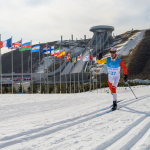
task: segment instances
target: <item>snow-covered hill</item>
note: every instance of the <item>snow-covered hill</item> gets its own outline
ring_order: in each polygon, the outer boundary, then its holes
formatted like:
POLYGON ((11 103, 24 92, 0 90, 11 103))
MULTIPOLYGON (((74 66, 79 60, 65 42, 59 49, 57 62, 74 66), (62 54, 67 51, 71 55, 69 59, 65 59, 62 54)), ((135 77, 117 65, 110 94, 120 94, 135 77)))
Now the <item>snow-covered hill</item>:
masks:
POLYGON ((121 108, 113 112, 107 113, 109 109, 103 110, 102 109, 112 105, 112 96, 110 93, 106 93, 106 89, 96 90, 90 93, 88 92, 79 94, 41 95, 37 94, 31 95, 0 95, 1 102, 0 109, 0 149, 7 150, 27 150, 31 149, 38 150, 78 150, 76 149, 85 150, 101 150, 105 149, 112 150, 124 149, 141 150, 145 150, 150 149, 150 92, 150 86, 138 86, 136 87, 132 87, 138 98, 136 100, 130 89, 118 88, 118 100, 124 100, 117 105, 121 108), (98 113, 101 116, 97 116, 98 113))

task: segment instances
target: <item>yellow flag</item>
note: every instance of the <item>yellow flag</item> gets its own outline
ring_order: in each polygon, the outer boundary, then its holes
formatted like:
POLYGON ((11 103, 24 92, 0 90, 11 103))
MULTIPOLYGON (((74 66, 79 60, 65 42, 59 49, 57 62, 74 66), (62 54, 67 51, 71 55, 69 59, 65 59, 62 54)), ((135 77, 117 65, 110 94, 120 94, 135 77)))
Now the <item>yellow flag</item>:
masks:
POLYGON ((63 51, 58 55, 57 54, 57 58, 60 58, 65 56, 65 50, 63 51))

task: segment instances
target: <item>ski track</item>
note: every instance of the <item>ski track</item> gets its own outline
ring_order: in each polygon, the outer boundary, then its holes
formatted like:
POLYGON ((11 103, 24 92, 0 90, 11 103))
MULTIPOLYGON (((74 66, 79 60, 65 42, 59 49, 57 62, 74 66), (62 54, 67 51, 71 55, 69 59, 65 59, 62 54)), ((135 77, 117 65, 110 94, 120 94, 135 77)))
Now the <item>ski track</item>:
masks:
MULTIPOLYGON (((75 116, 74 118, 70 118, 53 123, 34 129, 31 129, 24 132, 21 132, 17 134, 13 134, 9 136, 2 137, 2 135, 0 135, 0 149, 9 149, 14 146, 14 150, 16 148, 15 145, 25 142, 30 141, 37 139, 37 140, 48 135, 52 145, 50 149, 70 149, 71 146, 75 147, 71 149, 86 149, 88 148, 83 146, 83 144, 79 144, 79 140, 86 142, 80 137, 81 131, 82 131, 87 139, 86 143, 89 140, 91 140, 90 134, 85 132, 87 131, 81 126, 88 124, 89 126, 88 122, 96 119, 102 119, 102 121, 105 117, 106 119, 109 114, 107 113, 109 109, 104 109, 107 107, 105 107, 98 110, 92 111, 86 114, 75 116), (77 141, 73 141, 72 137, 78 138, 78 140, 77 141), (62 132, 61 136, 57 138, 57 134, 62 132), (76 133, 73 132, 75 132, 75 128, 78 124, 78 127, 76 133), (69 143, 65 142, 67 138, 68 140, 72 141, 69 143), (66 137, 65 134, 63 137, 63 133, 66 133, 66 137), (96 114, 98 114, 101 116, 96 116, 96 114), (68 132, 67 134, 67 130, 69 131, 70 129, 70 133, 68 132), (55 135, 54 137, 52 136, 55 135)), ((119 149, 123 150, 130 149, 132 148, 133 150, 138 148, 140 149, 142 144, 146 141, 150 141, 150 112, 142 112, 139 110, 135 110, 128 106, 135 103, 135 104, 142 101, 147 100, 150 96, 150 95, 146 95, 142 96, 139 96, 138 99, 133 98, 129 98, 125 99, 118 104, 122 108, 118 110, 109 113, 112 115, 114 115, 119 112, 121 113, 126 112, 134 114, 140 114, 138 118, 128 125, 122 130, 113 136, 110 136, 106 141, 106 139, 98 145, 97 143, 93 143, 93 145, 90 145, 90 149, 97 150, 105 149, 108 150, 115 150, 119 149)), ((149 149, 150 145, 148 144, 144 146, 143 150, 144 149, 149 149)), ((105 128, 106 121, 103 121, 103 125, 102 128, 105 128)), ((39 149, 36 145, 32 145, 32 148, 39 149)), ((31 149, 28 147, 26 147, 26 149, 31 149)), ((45 149, 49 149, 48 147, 45 149)))
MULTIPOLYGON (((18 140, 6 142, 5 144, 0 145, 0 148, 2 148, 6 146, 12 145, 13 143, 15 144, 25 140, 38 138, 42 136, 48 135, 59 131, 70 127, 87 121, 93 119, 97 117, 96 115, 97 111, 94 111, 94 112, 81 116, 70 119, 69 119, 51 124, 50 126, 46 127, 39 128, 35 130, 29 130, 29 131, 18 134, 11 136, 0 139, 0 141, 5 141, 12 140, 12 139, 21 137, 23 138, 21 138, 18 140), (24 137, 21 136, 27 135, 29 134, 32 136, 28 137, 24 137), (49 130, 47 129, 54 127, 55 127, 55 129, 49 130), (63 124, 65 125, 63 126, 58 126, 63 124), (40 132, 42 131, 42 133, 38 133, 40 132), (84 118, 85 117, 87 118, 84 118), (74 121, 76 122, 73 122, 74 121), (45 130, 47 131, 44 131, 45 130), (32 134, 34 135, 31 135, 32 134)), ((122 103, 125 104, 124 107, 128 105, 137 101, 137 100, 134 100, 136 99, 131 99, 125 102, 122 103)), ((105 115, 107 115, 107 111, 103 111, 103 112, 99 114, 100 116, 105 115)), ((142 95, 142 97, 138 99, 139 100, 143 99, 141 98, 147 97, 149 96, 145 96, 143 97, 142 95)))

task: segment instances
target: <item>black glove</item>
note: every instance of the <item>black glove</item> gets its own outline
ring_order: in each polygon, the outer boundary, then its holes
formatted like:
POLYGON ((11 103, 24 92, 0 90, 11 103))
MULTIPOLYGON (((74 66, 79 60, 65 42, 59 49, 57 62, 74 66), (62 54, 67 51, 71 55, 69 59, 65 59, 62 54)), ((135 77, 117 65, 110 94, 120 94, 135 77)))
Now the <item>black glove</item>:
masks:
POLYGON ((97 55, 97 59, 100 59, 98 60, 102 59, 102 53, 100 53, 97 55))
POLYGON ((127 79, 128 75, 124 75, 124 82, 127 82, 127 79))

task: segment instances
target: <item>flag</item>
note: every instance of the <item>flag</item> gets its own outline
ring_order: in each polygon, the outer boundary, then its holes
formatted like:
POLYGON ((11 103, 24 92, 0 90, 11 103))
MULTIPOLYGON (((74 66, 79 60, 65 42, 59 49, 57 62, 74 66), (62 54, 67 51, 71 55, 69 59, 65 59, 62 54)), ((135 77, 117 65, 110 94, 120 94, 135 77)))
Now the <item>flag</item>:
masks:
POLYGON ((46 51, 50 51, 50 54, 53 55, 54 55, 54 46, 52 46, 46 51))
POLYGON ((58 48, 54 50, 54 55, 59 55, 59 48, 58 48))
POLYGON ((69 52, 67 57, 67 61, 70 61, 70 52, 69 52))
POLYGON ((71 64, 73 61, 73 53, 72 56, 70 60, 71 64))
POLYGON ((61 58, 65 56, 65 50, 63 50, 58 56, 57 54, 57 58, 61 58))
POLYGON ((93 61, 93 56, 90 56, 90 60, 93 61))
POLYGON ((93 57, 93 62, 94 60, 96 64, 97 62, 97 61, 96 57, 93 57))
POLYGON ((39 52, 40 50, 40 45, 35 45, 37 46, 33 46, 30 52, 31 53, 35 52, 39 52))
POLYGON ((22 44, 21 45, 21 40, 15 43, 12 43, 12 47, 9 47, 9 49, 20 49, 22 44))
POLYGON ((47 52, 47 47, 46 45, 43 49, 43 50, 40 55, 41 57, 42 54, 47 52))
POLYGON ((27 43, 22 44, 22 48, 18 50, 21 51, 31 50, 31 42, 27 42, 27 43))
POLYGON ((87 57, 86 55, 83 59, 83 61, 89 61, 90 59, 89 54, 87 57))
POLYGON ((81 60, 81 53, 78 57, 77 61, 78 59, 78 61, 81 60))
POLYGON ((11 47, 11 38, 4 41, 1 41, 1 48, 5 47, 9 47, 7 48, 11 47))
POLYGON ((78 53, 75 58, 75 64, 77 61, 78 53))

